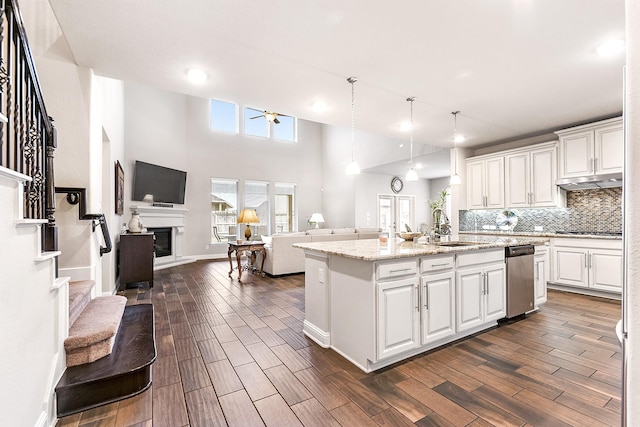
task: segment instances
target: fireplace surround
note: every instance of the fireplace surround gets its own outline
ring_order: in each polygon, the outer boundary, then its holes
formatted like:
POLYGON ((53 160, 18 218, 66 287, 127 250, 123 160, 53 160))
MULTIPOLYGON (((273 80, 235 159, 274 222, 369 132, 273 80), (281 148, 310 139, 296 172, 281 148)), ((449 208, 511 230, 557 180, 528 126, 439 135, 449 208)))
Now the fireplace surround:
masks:
POLYGON ((158 241, 158 235, 156 238, 156 251, 161 246, 167 246, 160 254, 156 253, 154 268, 156 270, 193 262, 195 259, 183 256, 184 233, 186 216, 189 213, 187 209, 180 208, 160 207, 148 205, 149 206, 130 206, 131 211, 139 213, 142 224, 150 231, 161 229, 165 236, 161 237, 162 241, 158 241))

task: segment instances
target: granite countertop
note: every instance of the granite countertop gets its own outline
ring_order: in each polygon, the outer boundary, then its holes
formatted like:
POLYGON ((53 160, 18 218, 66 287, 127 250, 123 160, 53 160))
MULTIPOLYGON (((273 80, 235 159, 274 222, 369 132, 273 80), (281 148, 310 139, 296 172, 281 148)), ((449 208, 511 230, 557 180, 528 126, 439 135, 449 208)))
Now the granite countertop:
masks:
POLYGON ((622 240, 622 235, 616 234, 571 234, 551 232, 524 232, 512 231, 490 230, 479 230, 477 231, 459 231, 459 235, 469 236, 467 235, 490 236, 512 236, 535 237, 562 238, 579 238, 619 240, 622 240))
POLYGON ((399 239, 390 238, 385 244, 378 239, 372 239, 299 243, 291 245, 294 247, 322 253, 367 261, 374 261, 443 254, 464 252, 526 244, 544 244, 549 241, 549 237, 524 237, 506 236, 502 237, 490 236, 452 236, 452 242, 464 242, 470 244, 462 246, 442 246, 435 244, 416 244, 399 239))

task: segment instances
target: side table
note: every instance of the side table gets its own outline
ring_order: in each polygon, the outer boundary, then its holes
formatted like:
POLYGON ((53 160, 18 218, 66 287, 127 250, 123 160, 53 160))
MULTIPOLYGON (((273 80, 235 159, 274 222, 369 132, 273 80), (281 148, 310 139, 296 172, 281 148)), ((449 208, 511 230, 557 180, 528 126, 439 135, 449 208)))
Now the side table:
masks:
POLYGON ((241 262, 241 255, 243 251, 251 251, 251 264, 255 259, 255 253, 260 252, 262 256, 262 260, 260 270, 260 274, 264 277, 263 267, 266 256, 266 251, 264 247, 265 243, 257 241, 246 241, 248 242, 237 243, 229 242, 228 256, 230 267, 229 276, 230 278, 233 271, 232 258, 232 254, 235 250, 236 255, 238 272, 238 279, 240 280, 242 275, 241 262))

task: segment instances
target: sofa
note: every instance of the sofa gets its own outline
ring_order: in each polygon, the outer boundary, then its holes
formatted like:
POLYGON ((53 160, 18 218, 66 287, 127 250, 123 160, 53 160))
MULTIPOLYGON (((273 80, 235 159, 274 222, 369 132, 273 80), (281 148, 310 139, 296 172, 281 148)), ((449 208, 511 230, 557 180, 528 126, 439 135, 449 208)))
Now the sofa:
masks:
MULTIPOLYGON (((313 229, 302 232, 283 233, 270 236, 260 236, 265 243, 266 257, 263 271, 271 276, 276 276, 288 274, 301 273, 305 271, 305 258, 303 249, 291 247, 295 243, 300 243, 365 239, 377 239, 380 234, 380 229, 376 228, 338 228, 334 229, 313 229)), ((260 266, 262 259, 259 253, 253 266, 260 266)))

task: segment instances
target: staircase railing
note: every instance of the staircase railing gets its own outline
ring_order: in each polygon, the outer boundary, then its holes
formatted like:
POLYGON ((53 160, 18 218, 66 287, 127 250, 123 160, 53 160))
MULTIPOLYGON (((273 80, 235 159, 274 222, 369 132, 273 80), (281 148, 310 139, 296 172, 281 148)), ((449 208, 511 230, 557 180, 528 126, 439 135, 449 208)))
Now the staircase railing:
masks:
POLYGON ((112 243, 108 229, 106 219, 104 213, 92 214, 86 212, 86 188, 59 187, 55 187, 55 193, 67 193, 66 200, 73 205, 79 204, 79 220, 92 220, 92 232, 95 232, 96 225, 95 220, 100 225, 105 246, 100 246, 100 255, 111 252, 112 248, 112 243))
POLYGON ((0 166, 28 175, 33 179, 25 185, 24 214, 27 219, 48 219, 43 231, 43 241, 42 246, 44 251, 54 251, 58 249, 56 220, 55 215, 55 193, 53 159, 56 146, 56 131, 51 119, 47 113, 19 8, 15 0, 0 0, 1 15, 0 22, 0 166))

